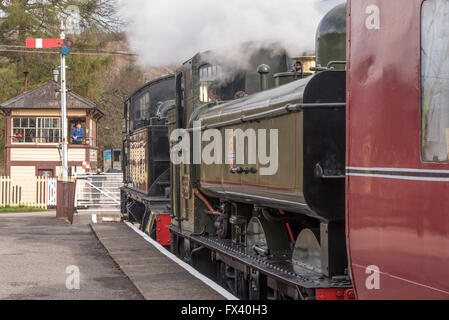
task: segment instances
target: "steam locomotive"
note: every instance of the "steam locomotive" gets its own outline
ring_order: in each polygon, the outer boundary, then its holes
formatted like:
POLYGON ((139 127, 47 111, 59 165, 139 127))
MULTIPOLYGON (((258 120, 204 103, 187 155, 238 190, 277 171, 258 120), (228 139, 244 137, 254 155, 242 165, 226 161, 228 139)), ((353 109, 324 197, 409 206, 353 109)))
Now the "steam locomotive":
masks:
MULTIPOLYGON (((125 105, 124 159, 123 166, 125 185, 122 189, 122 213, 124 218, 134 222, 177 255, 241 299, 329 299, 433 297, 449 298, 449 281, 440 266, 448 267, 449 217, 438 216, 443 224, 410 220, 408 214, 417 217, 423 212, 435 216, 433 209, 449 208, 446 200, 433 201, 427 193, 417 193, 417 189, 428 187, 437 192, 447 191, 447 179, 431 180, 432 175, 446 174, 438 164, 422 161, 421 156, 410 151, 410 158, 395 157, 390 145, 397 140, 380 141, 375 138, 388 128, 382 115, 387 114, 385 108, 373 105, 378 98, 391 108, 394 88, 399 93, 416 90, 416 83, 402 78, 402 84, 392 74, 385 78, 392 81, 393 88, 386 87, 375 64, 376 59, 385 59, 396 75, 402 74, 404 64, 386 54, 388 47, 363 49, 368 34, 382 45, 386 38, 370 32, 384 33, 379 21, 390 27, 389 36, 399 42, 395 47, 413 65, 419 64, 420 37, 416 33, 421 11, 428 5, 448 9, 438 0, 394 1, 379 1, 379 6, 368 6, 360 1, 350 1, 331 10, 320 23, 316 39, 316 60, 306 57, 291 58, 284 52, 267 47, 254 50, 246 68, 230 67, 219 54, 211 52, 200 53, 183 64, 173 75, 152 82, 136 92, 125 105), (401 9, 413 29, 406 29, 416 47, 407 47, 412 53, 418 46, 418 54, 410 57, 400 46, 405 42, 393 30, 394 9, 401 9), (428 239, 440 255, 419 251, 402 240, 402 249, 390 243, 403 237, 417 244, 418 239, 428 239), (212 139, 225 150, 221 153, 214 149, 213 160, 206 164, 199 160, 202 150, 209 150, 212 139), (261 148, 252 132, 264 132, 269 145, 261 148), (402 268, 398 255, 421 267, 402 268), (397 195, 398 203, 392 203, 385 189, 397 195), (276 151, 275 164, 267 162, 267 155, 276 151), (420 212, 407 203, 421 200, 420 212), (382 150, 391 150, 385 160, 377 157, 382 150), (395 219, 375 216, 388 211, 395 219), (368 102, 360 92, 368 94, 373 100, 368 102), (346 26, 351 28, 347 42, 346 26), (432 232, 442 235, 436 241, 432 232), (397 233, 398 228, 405 231, 403 235, 397 233)), ((419 138, 419 120, 415 127, 407 126, 408 133, 419 138)), ((418 93, 406 108, 421 102, 418 93)), ((397 128, 402 116, 397 113, 397 128)))

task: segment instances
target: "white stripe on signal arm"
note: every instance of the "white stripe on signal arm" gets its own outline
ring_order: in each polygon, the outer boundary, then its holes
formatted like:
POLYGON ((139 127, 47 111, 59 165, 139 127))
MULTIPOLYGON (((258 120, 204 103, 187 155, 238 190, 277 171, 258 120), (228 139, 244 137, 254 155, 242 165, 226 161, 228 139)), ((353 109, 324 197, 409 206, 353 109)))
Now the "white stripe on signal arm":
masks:
POLYGON ((36 48, 43 48, 43 39, 36 39, 36 48))

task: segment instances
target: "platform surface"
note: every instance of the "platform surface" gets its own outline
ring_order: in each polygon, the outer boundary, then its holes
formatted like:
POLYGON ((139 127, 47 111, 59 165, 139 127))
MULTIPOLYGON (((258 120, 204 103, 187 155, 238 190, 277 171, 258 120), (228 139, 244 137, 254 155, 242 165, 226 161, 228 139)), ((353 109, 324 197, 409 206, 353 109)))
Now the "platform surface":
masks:
POLYGON ((128 277, 146 300, 225 300, 223 296, 179 265, 174 262, 162 253, 154 246, 124 223, 103 223, 101 224, 91 224, 92 229, 111 257, 119 267, 128 277))
POLYGON ((90 300, 139 300, 144 299, 129 280, 116 266, 94 235, 89 225, 92 217, 83 215, 76 216, 74 225, 69 225, 64 221, 55 219, 56 213, 51 212, 0 214, 0 300, 90 300), (67 288, 66 283, 69 275, 67 271, 67 266, 77 266, 80 271, 80 289, 71 290, 67 288))

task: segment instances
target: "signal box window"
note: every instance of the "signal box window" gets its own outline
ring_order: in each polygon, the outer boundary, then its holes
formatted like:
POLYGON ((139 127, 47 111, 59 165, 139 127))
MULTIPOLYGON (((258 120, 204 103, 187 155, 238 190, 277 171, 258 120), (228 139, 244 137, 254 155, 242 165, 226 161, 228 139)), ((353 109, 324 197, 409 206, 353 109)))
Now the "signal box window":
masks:
POLYGON ((12 143, 36 143, 36 118, 13 118, 13 128, 12 143))
POLYGON ((39 143, 59 143, 61 139, 60 135, 61 131, 60 119, 58 118, 39 118, 38 120, 39 136, 39 143))
POLYGON ((61 129, 60 124, 60 118, 33 118, 25 117, 23 118, 13 118, 12 139, 12 143, 60 143, 60 133, 61 129))
POLYGON ((444 163, 448 163, 449 143, 449 31, 449 1, 445 0, 427 0, 423 2, 422 10, 421 51, 421 85, 422 147, 422 157, 425 162, 444 163))

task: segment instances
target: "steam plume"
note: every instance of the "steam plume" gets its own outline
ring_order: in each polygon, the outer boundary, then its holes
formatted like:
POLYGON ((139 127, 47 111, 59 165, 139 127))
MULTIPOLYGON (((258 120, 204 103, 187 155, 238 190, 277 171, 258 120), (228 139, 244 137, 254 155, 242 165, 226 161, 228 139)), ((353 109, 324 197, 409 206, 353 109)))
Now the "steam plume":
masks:
POLYGON ((162 0, 119 0, 120 13, 129 23, 127 30, 131 46, 140 56, 140 62, 145 65, 152 66, 161 66, 179 63, 188 59, 198 52, 209 50, 219 51, 238 60, 240 53, 237 48, 240 44, 251 41, 255 41, 263 43, 278 43, 293 56, 308 53, 313 53, 315 45, 315 32, 320 20, 328 9, 345 0, 162 0))

